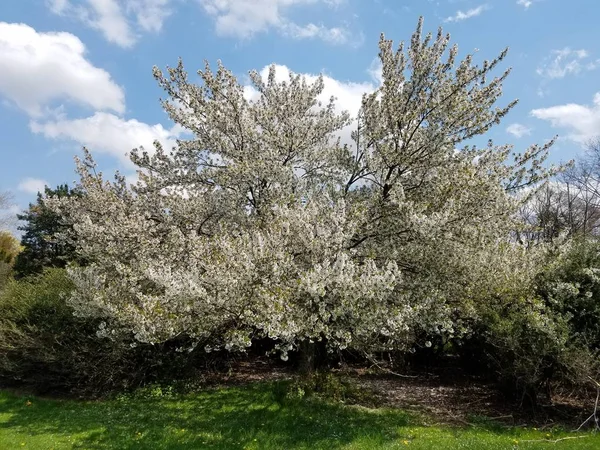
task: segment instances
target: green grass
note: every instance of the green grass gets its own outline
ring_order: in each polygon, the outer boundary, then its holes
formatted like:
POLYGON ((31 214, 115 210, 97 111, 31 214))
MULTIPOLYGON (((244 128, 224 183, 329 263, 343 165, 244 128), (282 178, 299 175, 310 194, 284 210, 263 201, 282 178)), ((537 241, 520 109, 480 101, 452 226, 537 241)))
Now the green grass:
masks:
POLYGON ((207 390, 199 393, 179 396, 139 396, 96 402, 84 402, 68 400, 48 400, 0 392, 0 449, 137 449, 370 449, 410 448, 415 449, 600 449, 600 435, 588 435, 582 438, 557 442, 522 442, 528 440, 576 436, 556 431, 544 432, 519 428, 505 428, 480 419, 475 425, 460 427, 428 426, 422 418, 395 410, 371 409, 334 404, 315 399, 279 402, 281 388, 268 384, 256 384, 249 386, 207 390))

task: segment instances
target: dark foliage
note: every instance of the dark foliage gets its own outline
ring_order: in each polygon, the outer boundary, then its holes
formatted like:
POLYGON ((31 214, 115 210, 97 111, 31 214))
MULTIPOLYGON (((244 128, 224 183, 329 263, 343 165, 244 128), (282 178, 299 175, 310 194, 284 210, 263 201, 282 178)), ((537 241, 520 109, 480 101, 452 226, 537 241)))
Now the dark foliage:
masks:
POLYGON ((64 392, 92 394, 104 394, 113 390, 127 389, 158 380, 172 382, 192 375, 196 367, 208 363, 204 352, 177 351, 180 347, 190 348, 190 341, 172 341, 159 345, 139 344, 133 345, 133 338, 116 337, 112 339, 100 338, 97 334, 100 319, 76 317, 65 299, 72 287, 64 269, 53 268, 45 270, 42 274, 11 282, 0 295, 0 378, 4 384, 22 385, 40 392, 64 392))
POLYGON ((60 216, 49 209, 44 203, 44 198, 53 196, 62 197, 68 197, 76 195, 81 195, 77 190, 69 188, 68 184, 63 184, 54 189, 46 187, 44 193, 38 193, 36 203, 30 203, 29 208, 22 214, 17 215, 18 219, 26 223, 18 228, 24 232, 21 243, 23 250, 16 258, 13 270, 16 278, 21 278, 29 275, 41 273, 45 267, 65 267, 68 262, 76 259, 74 243, 58 238, 59 233, 68 233, 71 228, 60 216))

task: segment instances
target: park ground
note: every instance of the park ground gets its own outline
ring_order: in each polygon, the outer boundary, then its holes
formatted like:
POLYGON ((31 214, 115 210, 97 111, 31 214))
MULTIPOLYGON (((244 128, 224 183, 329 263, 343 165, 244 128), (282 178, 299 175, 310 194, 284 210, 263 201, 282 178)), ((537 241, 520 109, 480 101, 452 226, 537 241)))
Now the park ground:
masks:
POLYGON ((600 449, 600 433, 573 431, 589 405, 583 405, 568 397, 560 397, 552 407, 541 407, 535 416, 515 412, 515 405, 485 383, 468 380, 441 383, 435 376, 412 378, 357 373, 345 374, 345 380, 351 379, 352 391, 345 391, 335 384, 331 389, 342 394, 335 400, 319 395, 303 395, 301 384, 289 379, 288 374, 270 370, 268 374, 237 367, 234 375, 223 375, 187 393, 153 385, 134 392, 100 400, 83 400, 34 396, 23 391, 0 390, 0 449, 205 449, 390 449, 401 448, 424 449, 600 449))

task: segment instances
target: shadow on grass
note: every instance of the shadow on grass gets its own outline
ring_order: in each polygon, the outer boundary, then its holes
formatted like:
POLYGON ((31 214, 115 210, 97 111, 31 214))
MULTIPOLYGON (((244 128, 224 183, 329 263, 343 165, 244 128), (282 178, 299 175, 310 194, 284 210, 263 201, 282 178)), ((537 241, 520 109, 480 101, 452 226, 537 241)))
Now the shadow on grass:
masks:
POLYGON ((400 411, 374 411, 356 407, 347 407, 310 399, 292 402, 278 401, 277 386, 270 384, 259 384, 241 387, 210 390, 196 394, 172 398, 111 400, 102 402, 80 402, 31 399, 32 404, 28 405, 27 398, 0 393, 0 413, 8 418, 0 424, 0 436, 5 432, 19 433, 42 439, 46 436, 70 439, 74 448, 97 449, 159 448, 178 449, 216 448, 223 449, 268 448, 288 449, 303 448, 316 449, 320 448, 335 449, 360 440, 378 446, 403 437, 403 428, 412 425, 411 417, 400 411))

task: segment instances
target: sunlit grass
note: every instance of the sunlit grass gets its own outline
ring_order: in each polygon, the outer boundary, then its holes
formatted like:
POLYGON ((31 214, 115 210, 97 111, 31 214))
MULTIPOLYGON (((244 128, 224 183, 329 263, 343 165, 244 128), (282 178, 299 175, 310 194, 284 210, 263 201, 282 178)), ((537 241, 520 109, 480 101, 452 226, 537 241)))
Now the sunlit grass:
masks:
POLYGON ((557 438, 579 436, 565 432, 501 427, 487 421, 481 421, 466 427, 429 426, 422 418, 397 410, 374 409, 330 403, 316 399, 283 401, 279 388, 272 384, 256 384, 248 386, 213 389, 183 396, 147 396, 143 398, 133 396, 112 400, 93 402, 50 400, 0 393, 0 449, 28 448, 33 449, 204 449, 387 449, 402 448, 425 449, 533 449, 552 448, 575 449, 600 449, 600 435, 592 435, 551 443, 557 438), (527 440, 543 440, 534 443, 527 440))

